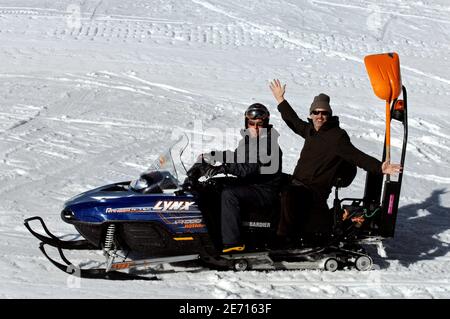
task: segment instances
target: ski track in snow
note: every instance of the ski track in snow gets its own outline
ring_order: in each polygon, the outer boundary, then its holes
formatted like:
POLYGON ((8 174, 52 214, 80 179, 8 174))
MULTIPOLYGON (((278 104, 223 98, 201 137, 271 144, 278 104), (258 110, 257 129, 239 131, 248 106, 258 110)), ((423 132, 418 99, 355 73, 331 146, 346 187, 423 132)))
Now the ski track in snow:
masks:
MULTIPOLYGON (((450 96, 448 70, 450 6, 417 2, 366 1, 364 6, 358 1, 252 2, 199 0, 185 1, 157 1, 151 5, 141 0, 126 5, 115 0, 108 2, 88 1, 81 6, 80 27, 68 25, 70 1, 60 1, 56 6, 43 1, 41 7, 31 7, 21 0, 12 7, 0 2, 0 60, 3 67, 0 76, 0 223, 2 282, 0 297, 108 298, 112 296, 128 298, 445 298, 450 297, 449 256, 450 235, 448 217, 450 210, 450 146, 449 115, 446 105, 450 96), (377 158, 383 145, 384 129, 383 103, 374 97, 362 62, 365 54, 396 51, 400 54, 403 81, 409 92, 409 139, 396 238, 388 241, 386 258, 376 257, 377 269, 367 273, 348 271, 329 273, 318 271, 251 271, 244 273, 175 269, 161 272, 162 281, 125 283, 81 280, 78 288, 71 288, 72 279, 53 267, 38 250, 38 242, 22 225, 23 218, 41 214, 52 230, 68 239, 77 235, 73 227, 62 222, 59 216, 61 204, 70 197, 95 186, 134 178, 149 165, 174 137, 174 132, 182 132, 220 144, 211 128, 240 128, 243 110, 249 103, 262 102, 276 109, 266 82, 276 76, 288 84, 287 94, 295 109, 301 111, 319 91, 331 94, 334 109, 355 145, 377 158), (200 120, 204 129, 194 126, 200 120)), ((280 131, 284 157, 284 171, 292 172, 302 144, 286 127, 275 110, 271 120, 280 131)), ((401 130, 397 125, 393 130, 392 146, 394 155, 398 156, 401 130)), ((364 191, 361 174, 347 192, 352 195, 364 191)), ((100 260, 96 253, 75 256, 75 261, 100 260)), ((237 138, 236 129, 230 136, 237 138)))

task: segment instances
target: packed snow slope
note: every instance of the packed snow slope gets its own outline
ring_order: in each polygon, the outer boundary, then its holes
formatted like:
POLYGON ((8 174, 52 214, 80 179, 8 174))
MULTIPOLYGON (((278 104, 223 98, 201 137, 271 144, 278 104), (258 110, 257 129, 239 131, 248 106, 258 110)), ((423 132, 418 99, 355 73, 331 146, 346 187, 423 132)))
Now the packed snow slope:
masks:
MULTIPOLYGON (((11 298, 361 298, 450 298, 450 165, 450 114, 448 108, 450 93, 450 4, 444 0, 371 0, 228 0, 79 1, 71 0, 0 0, 0 298, 11 298), (166 148, 175 132, 185 132, 192 138, 200 136, 207 148, 220 148, 224 142, 207 131, 216 128, 225 131, 242 127, 244 109, 253 102, 265 103, 272 111, 272 122, 281 134, 280 142, 284 152, 284 172, 292 173, 303 141, 282 122, 268 86, 270 79, 278 78, 288 85, 286 97, 301 116, 305 117, 313 97, 321 92, 330 94, 333 109, 356 146, 377 158, 381 157, 384 137, 384 103, 373 94, 363 62, 364 55, 392 51, 400 54, 403 83, 409 91, 409 140, 396 237, 385 242, 386 258, 378 257, 373 247, 376 268, 369 272, 346 270, 333 273, 318 271, 219 272, 209 270, 175 271, 168 264, 157 282, 110 282, 102 280, 73 280, 50 264, 38 251, 38 241, 23 227, 23 219, 35 215, 43 216, 55 234, 76 236, 75 228, 60 221, 61 204, 70 197, 96 186, 135 178, 166 148)), ((362 196, 365 173, 359 172, 356 180, 343 195, 362 196)), ((402 128, 393 125, 393 154, 398 158, 402 128)), ((77 256, 79 262, 99 257, 96 252, 77 256)), ((228 148, 236 141, 236 130, 227 138, 228 148)), ((185 161, 192 164, 192 155, 185 161)))

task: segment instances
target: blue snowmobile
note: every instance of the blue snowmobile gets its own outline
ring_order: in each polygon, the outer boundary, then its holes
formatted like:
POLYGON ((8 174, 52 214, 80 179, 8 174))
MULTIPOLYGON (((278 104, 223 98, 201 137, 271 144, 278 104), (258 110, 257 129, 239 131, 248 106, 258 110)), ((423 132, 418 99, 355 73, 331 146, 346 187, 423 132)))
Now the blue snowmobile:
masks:
MULTIPOLYGON (((184 148, 180 153, 177 164, 173 156, 173 145, 152 168, 143 173, 135 180, 116 183, 100 187, 75 196, 65 203, 60 215, 63 221, 73 225, 84 239, 68 241, 59 238, 50 232, 42 218, 37 216, 26 219, 24 223, 28 230, 41 241, 40 250, 56 267, 69 274, 75 274, 84 278, 129 279, 153 279, 157 278, 133 274, 128 270, 150 267, 161 264, 181 264, 194 262, 209 268, 242 271, 249 269, 321 269, 332 271, 352 266, 361 271, 371 270, 373 263, 372 259, 364 249, 363 244, 377 243, 394 236, 403 173, 394 181, 379 175, 367 174, 363 198, 339 198, 339 189, 350 185, 356 174, 356 167, 345 163, 335 178, 335 197, 329 213, 335 222, 330 234, 317 234, 316 239, 299 240, 296 246, 282 247, 273 244, 280 209, 278 204, 261 211, 243 208, 242 232, 246 246, 246 251, 227 254, 222 254, 220 232, 220 193, 223 186, 238 182, 231 176, 217 176, 207 179, 202 176, 209 164, 197 163, 187 171, 181 159, 184 148), (101 250, 105 258, 104 267, 81 269, 67 259, 64 250, 101 250), (47 245, 58 249, 61 262, 51 258, 46 249, 47 245), (45 234, 32 228, 31 222, 39 222, 45 234), (180 183, 178 173, 181 169, 185 171, 186 179, 180 183)), ((403 143, 399 163, 404 167, 407 139, 407 94, 405 86, 401 86, 402 99, 398 99, 400 92, 395 96, 391 92, 387 121, 390 127, 392 118, 403 126, 403 143)), ((387 133, 382 159, 390 158, 389 146, 391 137, 387 133)), ((392 56, 382 55, 382 59, 391 63, 392 56)))

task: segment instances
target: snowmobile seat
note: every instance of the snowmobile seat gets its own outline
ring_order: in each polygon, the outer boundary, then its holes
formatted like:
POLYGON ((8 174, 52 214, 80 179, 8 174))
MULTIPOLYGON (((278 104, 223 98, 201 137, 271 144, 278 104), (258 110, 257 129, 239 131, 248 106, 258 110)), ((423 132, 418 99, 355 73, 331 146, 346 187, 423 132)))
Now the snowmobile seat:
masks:
POLYGON ((342 161, 338 168, 338 169, 333 179, 332 185, 337 188, 341 188, 348 187, 353 181, 357 173, 357 167, 353 164, 350 163, 346 161, 342 161))
MULTIPOLYGON (((277 200, 268 207, 261 208, 251 207, 243 207, 242 222, 243 228, 251 232, 261 232, 265 233, 276 230, 280 218, 281 196, 279 196, 277 200)), ((353 181, 357 172, 356 166, 346 161, 342 161, 334 177, 332 184, 336 190, 336 198, 338 198, 338 188, 348 187, 353 181)), ((325 229, 330 227, 334 221, 333 220, 333 214, 330 213, 326 207, 318 206, 313 209, 318 219, 323 218, 329 221, 318 222, 317 225, 322 225, 320 233, 329 233, 325 229), (327 227, 323 225, 331 225, 327 227)), ((283 173, 281 179, 281 186, 283 187, 289 184, 292 179, 292 175, 283 173)))
POLYGON ((265 232, 275 228, 278 222, 280 211, 280 202, 279 197, 270 206, 260 207, 242 207, 242 223, 243 227, 251 231, 261 231, 265 232))
POLYGON ((341 210, 340 208, 339 189, 347 187, 352 183, 357 173, 357 166, 346 161, 342 161, 338 168, 333 180, 332 184, 335 189, 335 196, 333 204, 333 208, 331 210, 334 216, 333 227, 337 226, 336 225, 336 218, 339 217, 335 215, 341 210))
POLYGON ((270 229, 274 230, 277 226, 279 221, 281 200, 281 191, 285 185, 288 185, 292 178, 292 175, 285 173, 281 174, 280 188, 280 192, 277 197, 275 201, 270 205, 262 208, 250 207, 243 207, 242 223, 244 227, 251 231, 265 231, 270 229))
POLYGON ((299 229, 303 242, 315 245, 319 245, 328 240, 329 236, 333 234, 335 230, 337 222, 342 215, 337 214, 341 211, 338 189, 350 186, 357 174, 357 167, 354 165, 346 161, 341 161, 335 174, 332 181, 332 185, 335 189, 335 197, 333 203, 333 207, 329 208, 326 204, 320 202, 313 204, 310 211, 304 213, 305 223, 302 222, 299 229))

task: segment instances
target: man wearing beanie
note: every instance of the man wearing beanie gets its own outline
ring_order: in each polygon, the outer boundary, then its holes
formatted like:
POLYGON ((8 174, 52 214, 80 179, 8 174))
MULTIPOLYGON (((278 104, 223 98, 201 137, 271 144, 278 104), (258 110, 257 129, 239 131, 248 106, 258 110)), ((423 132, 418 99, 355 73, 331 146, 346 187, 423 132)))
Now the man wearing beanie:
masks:
POLYGON ((300 233, 303 239, 318 233, 325 234, 330 234, 333 221, 333 217, 329 212, 327 200, 332 188, 333 180, 341 164, 347 162, 375 174, 394 174, 401 170, 400 165, 385 162, 383 163, 359 150, 352 144, 346 131, 339 127, 339 118, 333 115, 329 96, 323 93, 315 96, 309 110, 310 118, 306 121, 302 120, 284 98, 286 84, 282 86, 279 80, 274 80, 270 85, 271 90, 278 103, 278 108, 283 119, 290 129, 305 139, 303 148, 301 152, 290 183, 282 195, 282 206, 279 226, 277 234, 282 237, 298 237, 300 233))

